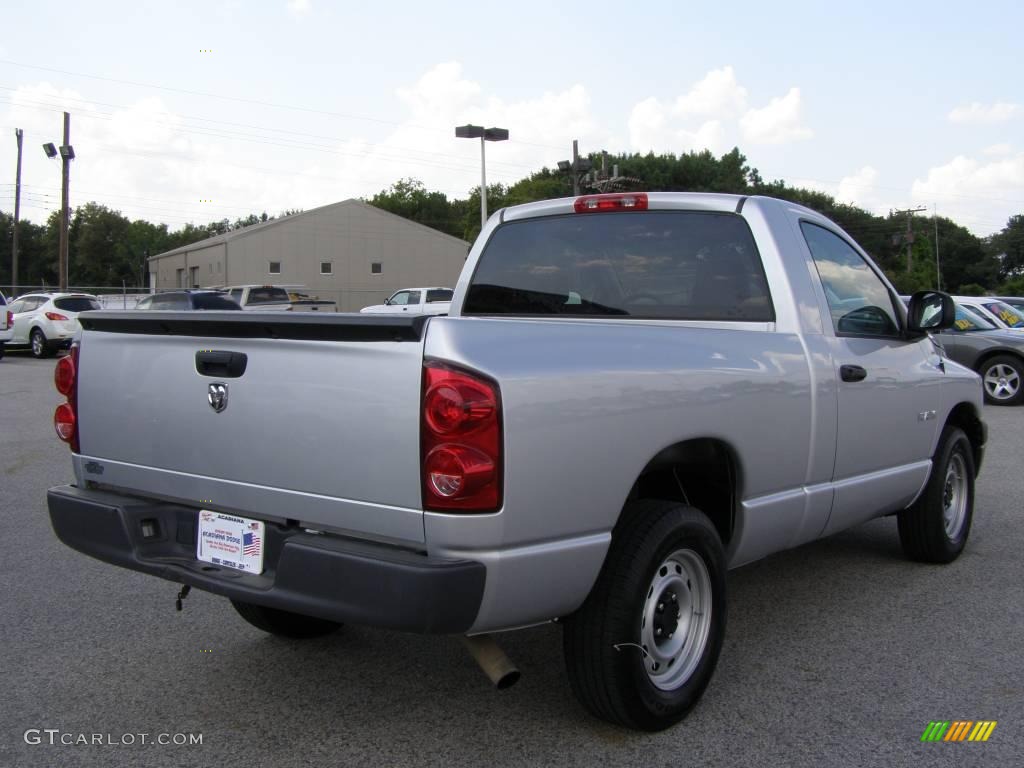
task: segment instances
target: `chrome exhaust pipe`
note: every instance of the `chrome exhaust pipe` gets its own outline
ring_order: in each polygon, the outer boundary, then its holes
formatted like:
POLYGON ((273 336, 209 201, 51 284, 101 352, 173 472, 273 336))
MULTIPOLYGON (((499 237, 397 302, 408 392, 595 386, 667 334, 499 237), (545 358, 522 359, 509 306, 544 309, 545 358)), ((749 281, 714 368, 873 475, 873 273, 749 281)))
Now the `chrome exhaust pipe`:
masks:
POLYGON ((514 685, 520 679, 520 672, 500 647, 491 635, 486 634, 470 636, 462 636, 461 641, 477 663, 498 690, 505 690, 514 685))

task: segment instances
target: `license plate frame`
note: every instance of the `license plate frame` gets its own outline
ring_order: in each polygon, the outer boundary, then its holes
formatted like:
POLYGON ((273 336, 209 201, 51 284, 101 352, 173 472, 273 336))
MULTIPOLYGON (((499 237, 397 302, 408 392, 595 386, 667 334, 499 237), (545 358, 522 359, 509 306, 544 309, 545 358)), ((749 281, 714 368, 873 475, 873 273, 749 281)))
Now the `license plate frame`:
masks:
POLYGON ((196 557, 200 562, 257 575, 263 573, 265 548, 265 524, 260 521, 210 510, 200 509, 197 518, 196 557))

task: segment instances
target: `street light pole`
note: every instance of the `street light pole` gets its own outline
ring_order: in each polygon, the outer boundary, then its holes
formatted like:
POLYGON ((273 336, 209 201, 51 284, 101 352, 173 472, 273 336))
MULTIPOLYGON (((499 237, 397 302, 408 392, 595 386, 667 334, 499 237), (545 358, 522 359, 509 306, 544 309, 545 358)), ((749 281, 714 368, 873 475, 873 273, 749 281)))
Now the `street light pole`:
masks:
POLYGON ((62 189, 61 220, 59 238, 59 286, 62 291, 66 290, 68 286, 69 214, 69 181, 70 163, 75 157, 74 149, 70 144, 70 116, 69 112, 64 112, 63 135, 63 144, 58 148, 52 143, 47 143, 42 146, 48 158, 54 159, 59 154, 62 160, 62 189))
POLYGON ((62 200, 60 246, 60 271, 59 278, 61 291, 66 291, 68 287, 69 213, 69 179, 70 163, 73 153, 68 152, 70 145, 70 116, 69 112, 64 112, 63 133, 63 143, 60 149, 62 161, 62 200))
POLYGON ((486 129, 482 126, 467 124, 468 125, 455 127, 455 136, 461 138, 480 138, 481 144, 481 229, 485 226, 487 218, 486 185, 486 174, 485 141, 504 141, 509 139, 509 131, 505 129, 492 127, 486 129))

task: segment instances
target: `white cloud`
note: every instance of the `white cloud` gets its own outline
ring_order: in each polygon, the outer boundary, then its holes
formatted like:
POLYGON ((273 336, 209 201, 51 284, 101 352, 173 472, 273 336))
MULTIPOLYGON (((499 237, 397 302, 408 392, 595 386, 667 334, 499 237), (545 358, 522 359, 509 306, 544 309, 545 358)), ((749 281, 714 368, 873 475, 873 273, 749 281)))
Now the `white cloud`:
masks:
POLYGON ((637 152, 656 151, 668 151, 679 153, 694 150, 710 149, 713 153, 725 151, 727 144, 724 129, 721 120, 707 120, 692 130, 680 126, 675 122, 675 111, 654 98, 649 98, 635 105, 628 121, 631 145, 637 152))
POLYGON ((979 102, 974 102, 968 105, 961 105, 950 111, 947 116, 950 122, 972 124, 990 124, 1008 121, 1022 113, 1022 107, 1018 104, 1007 102, 998 102, 991 104, 983 104, 979 102))
POLYGON ((306 15, 311 9, 311 5, 310 0, 288 0, 286 7, 287 7, 288 12, 296 16, 306 15))
POLYGON ((852 205, 856 205, 869 210, 874 210, 875 200, 875 187, 879 174, 877 170, 871 166, 865 166, 853 174, 841 179, 836 189, 836 199, 840 202, 852 205))
POLYGON ((986 147, 983 151, 984 155, 995 156, 999 156, 1011 154, 1013 153, 1013 148, 1011 144, 1007 143, 999 143, 986 147))
POLYGON ((989 234, 1000 229, 1011 215, 1019 213, 1024 205, 1024 151, 982 161, 963 155, 957 156, 944 165, 931 168, 924 179, 916 179, 912 186, 912 196, 914 200, 937 204, 940 214, 950 217, 981 235, 989 234))
POLYGON ((750 109, 740 119, 740 126, 745 140, 752 143, 769 144, 779 144, 813 137, 813 132, 801 123, 801 93, 799 87, 792 87, 785 96, 773 98, 766 107, 758 109, 750 109))
POLYGON ((734 72, 730 65, 720 69, 710 71, 703 79, 693 86, 685 96, 678 97, 673 110, 676 115, 685 117, 689 115, 723 117, 739 113, 746 106, 747 90, 737 83, 734 72))

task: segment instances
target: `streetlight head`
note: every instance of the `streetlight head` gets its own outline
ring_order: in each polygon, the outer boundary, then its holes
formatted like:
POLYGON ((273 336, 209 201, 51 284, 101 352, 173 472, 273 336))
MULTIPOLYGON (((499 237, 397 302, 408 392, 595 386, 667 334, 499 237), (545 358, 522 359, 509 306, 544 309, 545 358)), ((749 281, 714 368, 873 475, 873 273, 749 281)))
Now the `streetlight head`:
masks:
POLYGON ((486 141, 503 141, 509 139, 509 132, 507 129, 491 127, 485 130, 483 134, 486 141))
POLYGON ((62 158, 70 160, 74 159, 75 155, 73 147, 70 145, 62 145, 59 149, 60 154, 62 158))
POLYGON ((461 138, 478 138, 485 135, 485 129, 481 126, 468 124, 463 126, 457 126, 455 129, 455 136, 461 138))
POLYGON ((48 158, 53 158, 57 156, 58 152, 53 142, 43 144, 43 148, 48 158))
POLYGON ((564 161, 558 161, 557 166, 560 171, 565 172, 571 170, 572 165, 570 161, 562 160, 564 161))

